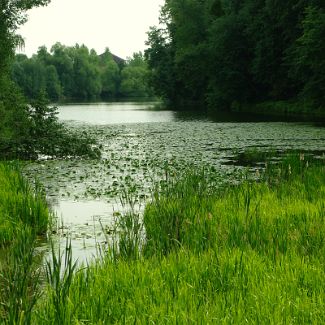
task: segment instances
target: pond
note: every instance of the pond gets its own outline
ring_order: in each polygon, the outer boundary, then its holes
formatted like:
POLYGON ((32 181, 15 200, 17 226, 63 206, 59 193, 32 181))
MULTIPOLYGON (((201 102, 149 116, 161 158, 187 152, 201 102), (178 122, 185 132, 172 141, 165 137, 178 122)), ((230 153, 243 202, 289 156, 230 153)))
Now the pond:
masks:
POLYGON ((294 122, 257 121, 246 116, 244 120, 237 116, 223 116, 213 120, 187 112, 158 110, 153 102, 130 102, 126 103, 107 103, 73 104, 59 106, 59 119, 72 128, 79 128, 96 138, 102 146, 102 158, 98 160, 69 159, 65 160, 44 160, 31 163, 27 166, 25 172, 30 178, 37 177, 45 187, 48 199, 59 220, 57 229, 58 241, 65 245, 65 237, 71 238, 74 257, 80 261, 85 261, 96 255, 101 244, 108 241, 108 235, 114 231, 115 221, 127 205, 122 198, 130 195, 140 215, 146 202, 150 198, 151 190, 156 182, 165 179, 168 173, 177 174, 182 172, 186 166, 208 167, 213 168, 220 177, 220 182, 239 179, 243 174, 244 167, 235 163, 235 157, 240 153, 251 148, 264 152, 269 151, 283 152, 288 150, 309 151, 319 154, 325 151, 325 128, 310 123, 294 122))
POLYGON ((104 125, 119 124, 140 123, 163 122, 169 122, 175 120, 175 112, 171 111, 153 109, 157 103, 155 102, 107 102, 109 103, 77 104, 60 105, 59 115, 58 116, 61 121, 68 121, 81 122, 91 124, 104 125))

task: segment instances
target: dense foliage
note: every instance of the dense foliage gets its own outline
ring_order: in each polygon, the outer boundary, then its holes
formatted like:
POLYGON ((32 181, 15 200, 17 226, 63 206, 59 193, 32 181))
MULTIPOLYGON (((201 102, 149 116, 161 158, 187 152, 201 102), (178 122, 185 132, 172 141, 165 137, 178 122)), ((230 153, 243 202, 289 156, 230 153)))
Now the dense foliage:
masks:
POLYGON ((188 104, 192 103, 208 106, 211 110, 234 109, 244 105, 253 105, 257 103, 281 101, 301 103, 307 109, 313 108, 320 109, 324 107, 325 96, 325 2, 318 0, 291 0, 285 1, 239 0, 166 0, 161 12, 161 25, 150 29, 148 36, 148 48, 145 53, 151 72, 151 83, 157 93, 174 104, 188 104))
MULTIPOLYGON (((71 155, 97 157, 100 152, 92 146, 93 141, 85 134, 81 135, 76 135, 67 130, 58 121, 56 116, 57 112, 57 108, 48 105, 47 96, 52 94, 57 91, 55 84, 56 77, 56 72, 53 67, 49 66, 46 71, 46 83, 48 86, 49 94, 41 87, 34 89, 32 98, 26 99, 17 85, 11 78, 13 60, 16 47, 22 45, 22 40, 16 33, 19 26, 24 23, 26 19, 25 12, 35 6, 45 5, 50 1, 44 0, 33 0, 15 1, 5 0, 0 3, 0 159, 23 158, 37 158, 41 155, 60 156, 66 156, 71 155)), ((46 56, 44 52, 40 51, 40 53, 46 56)), ((31 82, 27 80, 28 85, 31 82)))
POLYGON ((33 7, 47 4, 49 0, 31 0, 19 1, 3 0, 0 4, 0 156, 16 155, 17 151, 22 153, 27 149, 31 126, 31 122, 28 116, 28 111, 29 107, 15 85, 10 79, 10 68, 14 55, 14 51, 17 46, 22 45, 22 41, 20 37, 15 34, 20 25, 24 23, 26 19, 25 12, 33 7))
POLYGON ((12 78, 27 97, 32 99, 37 98, 40 91, 44 91, 49 99, 53 101, 65 99, 83 100, 106 99, 111 99, 123 97, 145 97, 152 96, 152 92, 147 83, 147 65, 141 53, 136 53, 126 61, 111 54, 107 48, 103 54, 99 55, 93 49, 89 50, 85 45, 76 45, 72 47, 68 47, 56 42, 48 53, 47 47, 41 46, 37 53, 30 58, 22 54, 17 54, 12 69, 12 78))

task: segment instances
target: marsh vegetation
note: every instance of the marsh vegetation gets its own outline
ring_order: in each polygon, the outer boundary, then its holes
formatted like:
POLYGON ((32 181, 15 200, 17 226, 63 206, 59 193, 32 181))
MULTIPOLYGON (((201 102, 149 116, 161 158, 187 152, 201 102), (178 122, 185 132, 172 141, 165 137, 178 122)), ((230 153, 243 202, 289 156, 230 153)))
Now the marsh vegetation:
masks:
POLYGON ((100 258, 89 263, 86 268, 76 266, 72 257, 73 251, 68 241, 63 253, 52 251, 53 255, 47 266, 47 277, 41 298, 31 302, 32 306, 31 323, 59 324, 90 323, 145 323, 149 322, 182 323, 212 322, 239 323, 246 321, 253 323, 280 323, 284 321, 295 324, 312 323, 321 323, 325 320, 323 300, 324 254, 325 178, 324 159, 314 159, 303 154, 287 156, 276 164, 268 163, 268 167, 262 171, 255 180, 251 179, 242 180, 239 184, 225 184, 222 188, 212 173, 203 168, 188 168, 181 174, 169 174, 164 183, 158 183, 144 209, 143 218, 133 209, 119 215, 119 232, 100 258))
POLYGON ((64 118, 64 124, 76 133, 81 130, 100 145, 101 159, 74 158, 41 160, 29 163, 24 168, 24 173, 31 181, 36 175, 45 188, 48 198, 58 217, 62 219, 58 231, 64 244, 66 235, 71 235, 75 254, 81 261, 96 253, 96 243, 106 242, 100 223, 105 224, 108 232, 112 231, 116 213, 123 211, 120 199, 121 193, 132 191, 138 209, 143 210, 146 200, 151 197, 152 184, 156 182, 164 183, 167 175, 181 175, 188 166, 205 167, 207 173, 221 186, 226 183, 238 183, 244 178, 247 170, 250 177, 255 177, 256 169, 262 170, 265 166, 265 159, 278 159, 287 152, 295 151, 302 152, 306 150, 320 157, 325 150, 323 128, 304 123, 264 122, 223 122, 215 123, 204 118, 200 119, 189 115, 185 117, 173 111, 158 111, 151 109, 151 103, 113 103, 103 104, 63 105, 59 110, 59 117, 64 118), (84 111, 92 111, 89 123, 85 123, 84 111), (138 123, 134 123, 125 116, 137 116, 138 123), (250 157, 251 163, 244 162, 242 156, 250 157), (120 121, 125 118, 125 123, 110 123, 110 120, 120 121))
POLYGON ((234 111, 283 114, 323 116, 324 54, 322 41, 324 9, 320 1, 301 1, 297 4, 256 1, 208 1, 186 0, 179 6, 179 1, 167 0, 161 10, 161 26, 149 29, 146 54, 137 53, 125 63, 119 61, 107 50, 100 56, 82 44, 69 48, 57 42, 49 52, 43 46, 32 59, 22 55, 15 56, 15 48, 23 44, 16 32, 26 20, 26 11, 34 7, 48 5, 49 0, 3 1, 0 5, 0 321, 4 324, 131 324, 164 323, 169 324, 208 323, 297 324, 324 323, 325 207, 325 134, 323 126, 310 123, 254 120, 247 114, 233 115, 234 111), (153 95, 152 90, 166 103, 136 102, 49 105, 47 97, 53 100, 71 99, 82 100, 153 95), (194 113, 181 111, 183 107, 196 109, 194 113), (174 110, 162 109, 167 102, 174 110), (211 120, 207 111, 217 116, 211 120))

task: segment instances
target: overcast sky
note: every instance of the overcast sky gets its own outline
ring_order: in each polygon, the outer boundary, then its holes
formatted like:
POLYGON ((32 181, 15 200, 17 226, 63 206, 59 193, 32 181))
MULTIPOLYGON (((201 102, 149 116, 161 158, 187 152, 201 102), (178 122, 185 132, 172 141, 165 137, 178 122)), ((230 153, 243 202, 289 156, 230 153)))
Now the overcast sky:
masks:
POLYGON ((56 42, 60 42, 65 45, 72 46, 77 43, 84 44, 90 48, 94 48, 98 54, 102 53, 107 46, 113 53, 123 58, 129 57, 135 52, 144 50, 147 37, 146 33, 151 25, 157 25, 160 7, 164 2, 164 0, 54 0, 46 7, 36 8, 28 11, 28 22, 21 28, 19 32, 23 37, 25 41, 25 49, 22 51, 29 56, 37 52, 38 47, 44 45, 49 49, 56 42))

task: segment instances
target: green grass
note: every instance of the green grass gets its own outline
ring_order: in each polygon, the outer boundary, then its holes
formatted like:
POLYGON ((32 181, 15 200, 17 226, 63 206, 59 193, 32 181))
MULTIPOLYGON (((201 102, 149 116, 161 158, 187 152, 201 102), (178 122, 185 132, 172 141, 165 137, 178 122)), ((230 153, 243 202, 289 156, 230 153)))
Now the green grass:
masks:
POLYGON ((23 176, 21 173, 17 164, 4 163, 0 163, 0 246, 2 246, 10 243, 16 235, 19 228, 29 227, 37 234, 43 234, 46 232, 50 219, 50 215, 45 198, 39 186, 37 185, 33 188, 23 176))
POLYGON ((279 166, 269 166, 261 182, 257 183, 246 182, 238 186, 230 186, 217 192, 207 186, 204 175, 189 173, 186 178, 182 179, 166 189, 162 195, 157 195, 154 201, 146 207, 144 218, 145 227, 147 232, 147 240, 146 251, 167 252, 176 247, 185 247, 195 251, 200 251, 209 247, 237 247, 243 249, 247 247, 257 248, 259 252, 267 250, 271 247, 280 247, 295 250, 305 248, 316 250, 323 247, 323 242, 316 242, 322 238, 322 233, 325 229, 323 223, 325 199, 325 177, 324 164, 303 160, 299 160, 299 156, 295 157, 289 156, 279 166), (300 241, 307 236, 306 243, 300 241), (308 166, 313 163, 320 166, 308 166))
POLYGON ((3 255, 0 266, 0 324, 31 324, 31 317, 33 309, 41 294, 40 277, 41 279, 41 270, 40 265, 44 257, 42 253, 36 251, 36 235, 29 226, 18 228, 15 233, 15 237, 11 242, 7 250, 3 255))
MULTIPOLYGON (((80 273, 74 278, 67 296, 61 306, 64 310, 64 324, 114 324, 133 323, 146 324, 151 323, 201 323, 205 324, 214 322, 239 324, 244 323, 293 323, 302 324, 311 323, 320 324, 324 322, 324 269, 321 262, 310 259, 303 259, 298 256, 279 256, 276 261, 269 259, 252 249, 241 250, 236 248, 219 250, 210 249, 199 255, 183 250, 171 254, 162 258, 155 257, 133 261, 107 262, 80 273)), ((35 324, 43 318, 45 324, 54 324, 58 314, 53 299, 42 302, 35 315, 35 324)))
MULTIPOLYGON (((321 324, 325 322, 325 222, 325 166, 321 162, 313 164, 302 157, 291 157, 280 165, 273 167, 256 183, 247 182, 221 190, 214 190, 202 173, 190 172, 180 180, 171 180, 169 185, 155 194, 151 203, 147 205, 144 216, 144 224, 147 236, 142 256, 130 250, 130 258, 113 258, 109 253, 103 260, 69 276, 73 269, 69 263, 61 287, 66 289, 64 299, 57 284, 48 287, 48 292, 35 308, 32 319, 35 324, 54 324, 58 319, 58 312, 65 317, 60 319, 62 324, 212 324, 321 324)), ((52 275, 63 271, 52 265, 52 275)))
POLYGON ((37 236, 46 234, 50 220, 50 215, 45 198, 39 186, 32 187, 20 172, 19 166, 15 163, 6 163, 2 162, 0 165, 0 249, 1 258, 0 269, 0 324, 31 324, 31 317, 33 308, 40 297, 40 262, 42 255, 36 251, 37 236))

